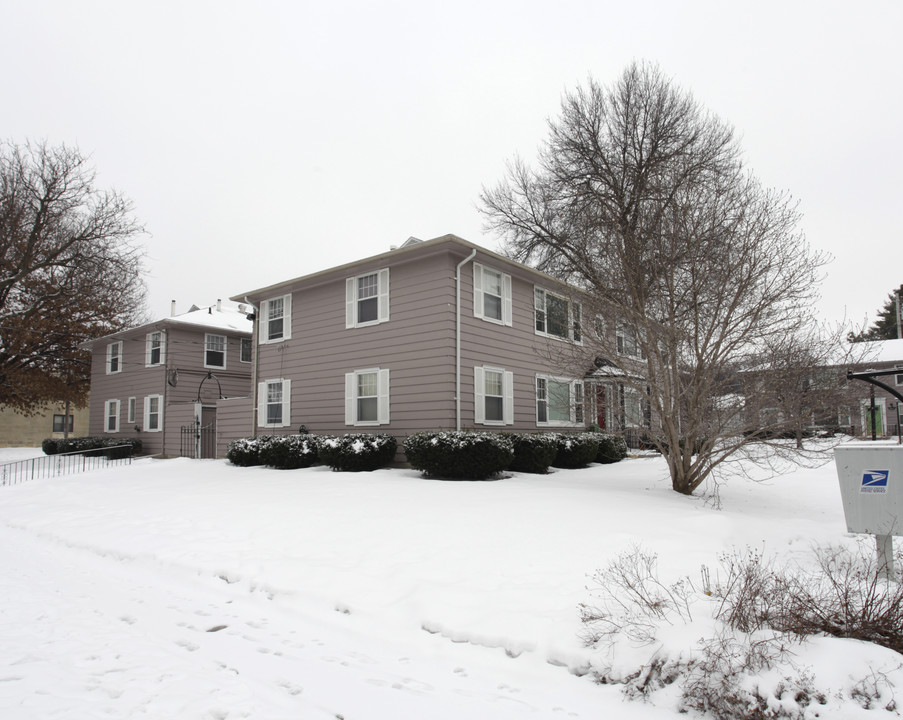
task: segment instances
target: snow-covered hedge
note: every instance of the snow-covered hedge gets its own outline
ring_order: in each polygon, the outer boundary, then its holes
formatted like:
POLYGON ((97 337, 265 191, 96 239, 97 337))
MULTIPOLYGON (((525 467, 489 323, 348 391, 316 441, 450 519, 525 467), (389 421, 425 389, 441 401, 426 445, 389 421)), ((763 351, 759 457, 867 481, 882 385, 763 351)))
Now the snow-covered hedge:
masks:
POLYGON ((414 434, 406 438, 404 445, 404 453, 411 466, 429 476, 456 479, 467 479, 484 480, 509 467, 514 459, 512 438, 500 434, 476 432, 424 432, 414 434))
POLYGON ((320 461, 338 471, 371 471, 387 466, 393 459, 397 449, 397 441, 393 436, 385 434, 347 434, 341 437, 321 436, 318 440, 320 461))
POLYGON ((595 462, 603 464, 609 464, 618 462, 626 458, 628 453, 627 443, 623 437, 600 433, 597 436, 599 440, 599 445, 596 457, 595 462))
POLYGON ((42 450, 47 455, 84 451, 91 451, 88 455, 105 455, 113 459, 129 456, 127 450, 120 450, 111 448, 127 445, 131 446, 131 454, 136 455, 140 453, 143 446, 141 440, 136 438, 86 437, 62 439, 49 438, 42 441, 42 450))
POLYGON ((558 451, 558 435, 554 433, 515 433, 509 435, 513 445, 514 457, 510 469, 521 472, 536 473, 546 473, 554 461, 558 451))
POLYGON ((596 459, 599 448, 599 433, 587 433, 565 434, 557 434, 558 445, 557 453, 552 464, 556 467, 572 469, 585 467, 596 459))
POLYGON ((273 436, 260 443, 259 448, 259 458, 262 464, 279 469, 293 469, 309 467, 318 461, 318 441, 316 437, 308 434, 299 434, 297 435, 273 436))
POLYGON ((243 467, 256 466, 262 464, 259 454, 261 446, 270 440, 272 436, 260 436, 255 438, 242 438, 231 441, 227 447, 226 457, 232 464, 243 467))

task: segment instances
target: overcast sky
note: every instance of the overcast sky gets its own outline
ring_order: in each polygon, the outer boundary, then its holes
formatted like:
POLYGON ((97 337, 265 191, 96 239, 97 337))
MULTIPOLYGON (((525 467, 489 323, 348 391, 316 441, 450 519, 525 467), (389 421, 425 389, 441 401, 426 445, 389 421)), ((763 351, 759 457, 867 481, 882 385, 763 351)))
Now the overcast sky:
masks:
POLYGON ((31 138, 76 145, 94 159, 102 186, 118 188, 133 200, 137 217, 146 224, 151 315, 166 316, 173 298, 182 310, 387 250, 410 236, 426 239, 449 233, 497 250, 498 238, 484 234, 477 206, 480 187, 496 184, 513 155, 533 159, 564 93, 591 76, 608 85, 634 60, 652 60, 679 85, 737 129, 750 166, 767 186, 789 190, 801 203, 804 231, 811 244, 833 254, 820 311, 826 319, 872 320, 890 290, 903 282, 900 255, 903 200, 903 1, 847 2, 569 1, 348 2, 57 0, 0 0, 0 61, 4 70, 0 137, 19 143, 31 138))

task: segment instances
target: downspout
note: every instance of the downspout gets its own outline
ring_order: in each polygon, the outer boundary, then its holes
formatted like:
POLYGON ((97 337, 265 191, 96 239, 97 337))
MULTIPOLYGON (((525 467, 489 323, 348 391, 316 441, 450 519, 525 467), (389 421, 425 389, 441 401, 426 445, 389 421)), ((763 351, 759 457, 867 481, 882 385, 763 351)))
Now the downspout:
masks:
MULTIPOLYGON (((161 431, 161 451, 166 458, 166 445, 168 406, 168 396, 170 351, 168 334, 168 330, 164 328, 162 331, 162 344, 161 351, 164 355, 163 372, 163 385, 161 405, 162 405, 161 411, 163 415, 163 421, 161 431)), ((135 420, 136 426, 139 420, 136 416, 135 420)), ((175 301, 173 301, 173 310, 174 306, 175 301)))
POLYGON ((257 395, 257 384, 259 356, 257 339, 259 323, 258 320, 259 310, 245 297, 245 301, 253 311, 252 332, 252 413, 251 411, 252 422, 251 437, 256 437, 257 433, 258 420, 257 415, 258 400, 257 395))
POLYGON ((456 431, 461 431, 461 313, 461 302, 460 298, 461 278, 461 268, 475 257, 477 250, 473 249, 470 255, 458 264, 456 270, 456 387, 455 392, 456 414, 456 431))

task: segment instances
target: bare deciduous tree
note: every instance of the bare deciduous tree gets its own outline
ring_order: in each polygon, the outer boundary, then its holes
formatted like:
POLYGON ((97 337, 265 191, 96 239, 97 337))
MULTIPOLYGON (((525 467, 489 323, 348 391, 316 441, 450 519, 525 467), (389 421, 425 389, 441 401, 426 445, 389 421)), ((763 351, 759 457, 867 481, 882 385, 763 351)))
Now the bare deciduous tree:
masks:
POLYGON ((691 494, 714 469, 755 438, 743 436, 743 402, 735 402, 740 374, 753 369, 761 373, 766 350, 812 326, 811 310, 826 257, 810 248, 798 228, 797 204, 788 194, 765 188, 744 165, 732 128, 705 110, 688 94, 674 87, 655 65, 634 64, 609 88, 593 82, 564 97, 560 116, 552 121, 535 170, 519 159, 510 164, 506 179, 480 196, 488 228, 502 236, 508 255, 568 281, 586 292, 595 307, 583 307, 583 325, 588 327, 594 314, 604 329, 585 336, 583 362, 598 356, 649 402, 656 427, 651 439, 666 455, 674 491, 691 494), (629 336, 638 348, 633 357, 617 344, 629 336))
POLYGON ((78 349, 79 341, 123 329, 142 318, 146 290, 142 278, 143 249, 135 242, 143 229, 132 216, 132 204, 119 193, 95 188, 95 172, 78 149, 42 144, 0 144, 0 403, 25 413, 36 412, 45 402, 68 401, 81 405, 87 397, 90 374, 90 355, 78 349))

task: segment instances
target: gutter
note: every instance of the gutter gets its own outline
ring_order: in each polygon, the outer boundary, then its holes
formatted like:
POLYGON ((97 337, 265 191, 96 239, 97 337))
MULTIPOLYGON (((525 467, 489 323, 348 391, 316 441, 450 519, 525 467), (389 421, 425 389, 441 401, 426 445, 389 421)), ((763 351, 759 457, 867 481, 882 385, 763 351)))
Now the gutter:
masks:
POLYGON ((456 380, 455 398, 456 412, 456 431, 460 432, 461 428, 461 313, 461 302, 460 298, 461 278, 461 269, 464 265, 473 260, 477 252, 475 247, 468 256, 456 266, 456 380))
POLYGON ((252 400, 252 427, 250 437, 256 437, 257 433, 258 420, 257 416, 258 408, 258 389, 257 385, 259 357, 258 347, 259 309, 252 304, 246 296, 244 300, 253 311, 252 331, 251 335, 252 343, 252 390, 251 394, 252 400))

